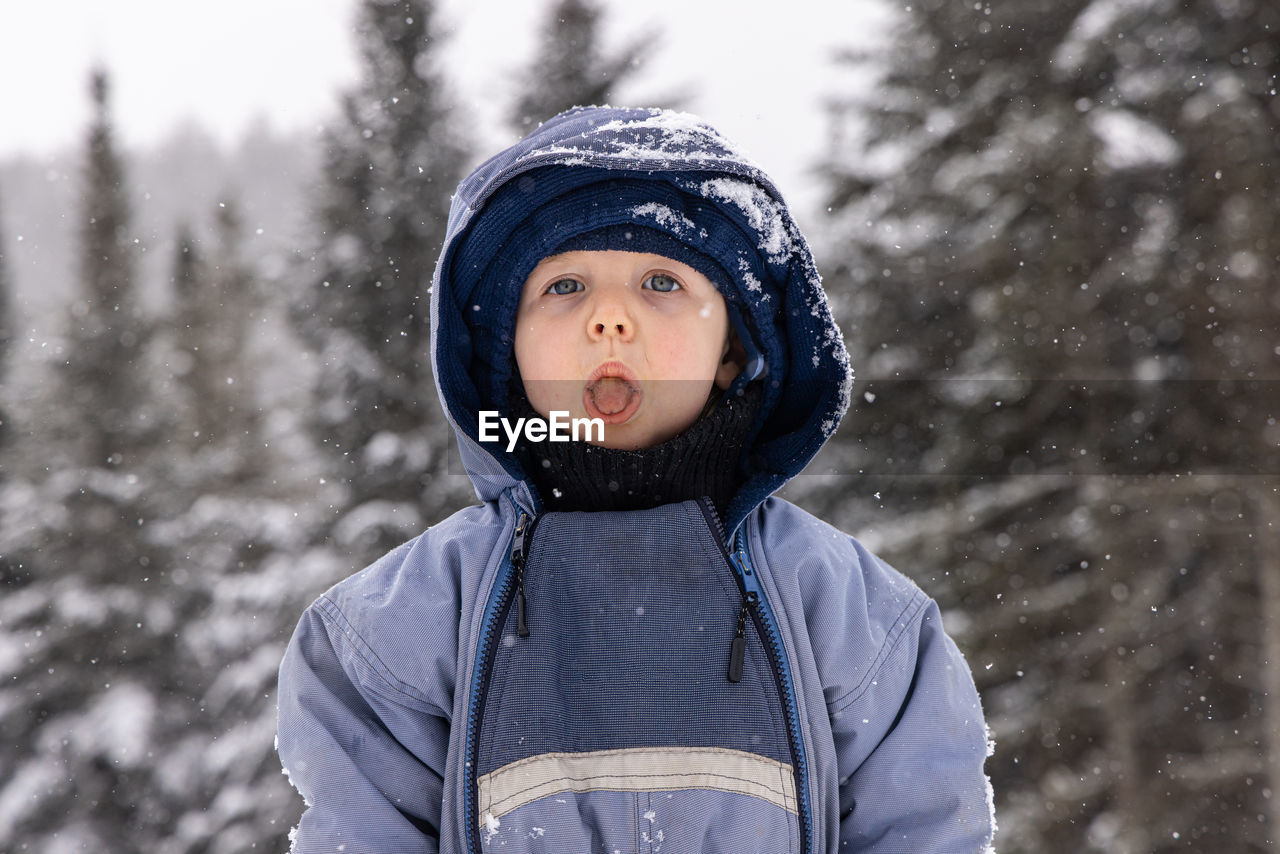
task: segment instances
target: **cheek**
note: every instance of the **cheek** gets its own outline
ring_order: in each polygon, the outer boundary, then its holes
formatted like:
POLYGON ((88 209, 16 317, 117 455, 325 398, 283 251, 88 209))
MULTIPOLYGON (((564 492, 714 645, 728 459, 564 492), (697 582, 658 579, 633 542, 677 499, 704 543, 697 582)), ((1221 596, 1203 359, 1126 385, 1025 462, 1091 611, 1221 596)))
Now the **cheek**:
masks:
POLYGON ((517 323, 513 347, 518 368, 523 377, 530 377, 536 373, 535 355, 539 350, 535 337, 535 332, 528 328, 528 324, 523 324, 517 323))
POLYGON ((538 412, 546 418, 552 410, 568 410, 577 415, 581 414, 581 387, 580 368, 568 336, 553 325, 526 322, 523 327, 518 327, 515 339, 515 353, 518 369, 530 401, 538 412))
POLYGON ((517 364, 523 378, 545 378, 555 370, 557 340, 561 339, 549 327, 544 318, 531 317, 522 312, 518 315, 514 339, 514 348, 517 364))
POLYGON ((673 377, 688 379, 704 379, 713 374, 721 359, 725 330, 711 322, 703 321, 697 323, 684 324, 677 328, 669 328, 664 331, 660 352, 669 354, 667 362, 671 369, 673 377))
POLYGON ((555 348, 557 337, 548 334, 538 325, 529 326, 526 322, 524 329, 518 329, 515 339, 515 355, 518 369, 529 400, 534 410, 546 419, 553 410, 572 409, 572 398, 566 395, 565 369, 561 355, 555 348))

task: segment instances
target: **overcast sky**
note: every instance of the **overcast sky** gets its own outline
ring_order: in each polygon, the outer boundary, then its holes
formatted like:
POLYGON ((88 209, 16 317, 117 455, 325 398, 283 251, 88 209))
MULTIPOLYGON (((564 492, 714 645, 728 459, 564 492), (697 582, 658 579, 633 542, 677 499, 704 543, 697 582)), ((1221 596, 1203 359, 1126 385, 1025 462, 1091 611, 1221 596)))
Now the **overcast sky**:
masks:
MULTIPOLYGON (((234 141, 256 117, 279 129, 315 127, 331 112, 335 93, 352 82, 357 72, 351 29, 356 0, 223 0, 195 3, 166 0, 58 0, 54 2, 4 1, 0 20, 0 155, 43 154, 78 144, 87 116, 87 73, 95 60, 107 66, 114 83, 113 109, 121 139, 129 146, 152 144, 184 120, 195 120, 226 142, 234 141)), ((608 40, 614 43, 657 26, 665 36, 648 59, 644 82, 622 92, 618 100, 636 102, 686 84, 696 97, 687 105, 745 148, 776 180, 794 204, 811 197, 803 170, 821 152, 825 126, 821 113, 821 98, 834 90, 828 58, 831 48, 867 38, 884 13, 874 14, 880 1, 785 0, 691 3, 687 0, 605 1, 608 40)), ((495 115, 512 68, 529 59, 544 4, 509 0, 443 0, 439 20, 453 31, 448 50, 457 94, 487 145, 503 144, 495 115)))

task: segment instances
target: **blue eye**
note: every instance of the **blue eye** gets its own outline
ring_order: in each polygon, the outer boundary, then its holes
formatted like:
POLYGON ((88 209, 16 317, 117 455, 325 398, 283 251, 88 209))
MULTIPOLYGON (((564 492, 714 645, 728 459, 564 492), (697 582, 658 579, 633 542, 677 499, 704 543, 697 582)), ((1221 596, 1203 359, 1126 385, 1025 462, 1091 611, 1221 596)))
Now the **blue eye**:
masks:
POLYGON ((564 278, 552 283, 547 289, 546 293, 558 295, 567 295, 584 289, 584 285, 579 281, 569 278, 564 278))
POLYGON ((682 289, 682 285, 674 277, 664 274, 655 274, 647 279, 641 286, 658 292, 667 293, 673 292, 682 289))

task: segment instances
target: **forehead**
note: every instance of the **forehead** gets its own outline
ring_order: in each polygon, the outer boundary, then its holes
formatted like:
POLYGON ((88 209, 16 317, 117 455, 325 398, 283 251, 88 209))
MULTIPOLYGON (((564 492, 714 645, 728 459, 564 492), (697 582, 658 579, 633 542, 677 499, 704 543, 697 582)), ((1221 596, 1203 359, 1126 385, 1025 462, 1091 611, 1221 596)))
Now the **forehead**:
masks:
POLYGON ((539 262, 533 272, 565 268, 635 270, 653 268, 660 268, 684 276, 691 276, 706 280, 702 274, 694 268, 678 260, 660 254, 614 250, 575 250, 546 257, 539 262))

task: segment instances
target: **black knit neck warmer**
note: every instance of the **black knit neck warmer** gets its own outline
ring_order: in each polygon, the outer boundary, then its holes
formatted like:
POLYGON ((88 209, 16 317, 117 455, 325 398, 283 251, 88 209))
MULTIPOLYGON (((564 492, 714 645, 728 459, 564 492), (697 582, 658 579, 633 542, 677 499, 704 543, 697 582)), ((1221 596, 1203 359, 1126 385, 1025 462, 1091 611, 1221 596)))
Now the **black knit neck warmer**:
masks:
MULTIPOLYGON (((759 382, 749 384, 740 396, 722 396, 712 411, 678 435, 654 447, 637 450, 611 449, 580 442, 518 442, 515 452, 538 491, 545 509, 552 511, 585 510, 591 511, 644 509, 708 495, 723 519, 727 506, 745 479, 740 472, 743 448, 762 401, 762 388, 759 382)), ((513 417, 537 417, 517 378, 512 380, 509 402, 513 417)))

